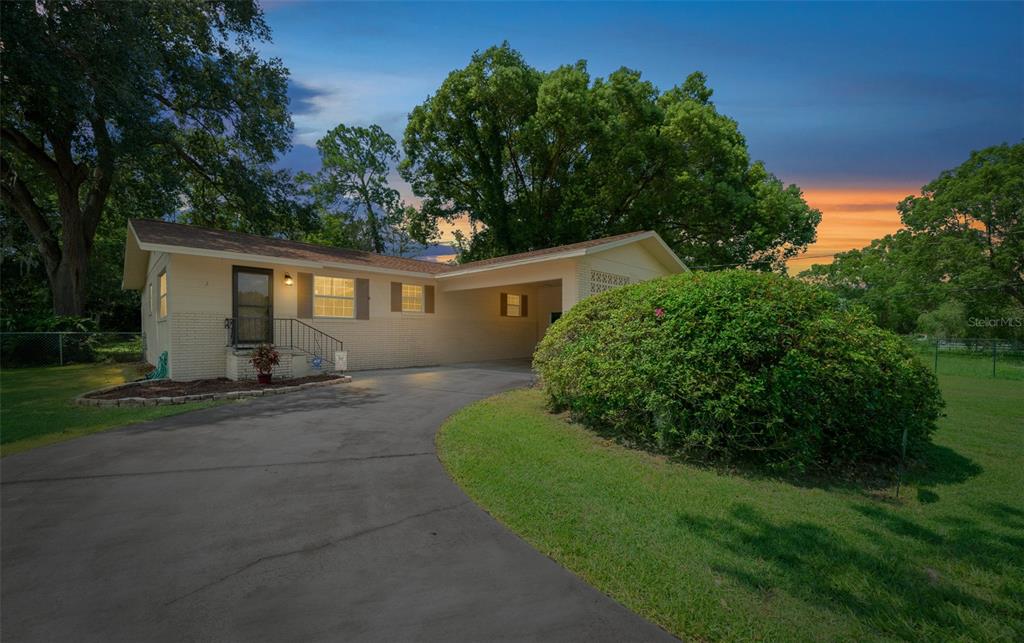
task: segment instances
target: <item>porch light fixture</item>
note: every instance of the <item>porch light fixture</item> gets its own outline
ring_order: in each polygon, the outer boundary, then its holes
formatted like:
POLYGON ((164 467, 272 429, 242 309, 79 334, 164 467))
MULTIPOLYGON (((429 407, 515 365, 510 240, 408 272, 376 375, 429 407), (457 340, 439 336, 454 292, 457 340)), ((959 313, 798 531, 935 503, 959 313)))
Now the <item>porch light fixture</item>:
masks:
POLYGON ((293 284, 293 280, 290 274, 286 273, 284 277, 284 284, 287 286, 292 286, 293 284))

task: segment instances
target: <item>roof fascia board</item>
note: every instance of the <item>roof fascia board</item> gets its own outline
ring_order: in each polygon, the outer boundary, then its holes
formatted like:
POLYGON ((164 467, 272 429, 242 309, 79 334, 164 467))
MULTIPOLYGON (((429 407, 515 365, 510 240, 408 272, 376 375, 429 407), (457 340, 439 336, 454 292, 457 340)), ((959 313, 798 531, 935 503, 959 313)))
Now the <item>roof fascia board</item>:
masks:
MULTIPOLYGON (((140 253, 144 254, 143 261, 148 265, 148 251, 142 248, 142 245, 130 221, 128 223, 128 234, 126 237, 126 245, 122 267, 122 277, 121 286, 122 290, 137 289, 127 285, 129 256, 130 251, 128 246, 134 242, 135 247, 138 248, 140 253)), ((144 285, 146 279, 144 275, 142 281, 144 285)))
POLYGON ((600 245, 589 247, 584 250, 584 254, 594 254, 644 240, 652 237, 656 233, 648 231, 644 233, 626 238, 608 242, 600 245))
POLYGON ((458 270, 442 273, 435 275, 436 278, 441 279, 452 277, 469 275, 488 271, 538 263, 582 256, 585 254, 585 250, 575 250, 528 258, 462 270, 458 270))
POLYGON ((668 245, 660 236, 654 233, 653 237, 665 253, 685 272, 692 272, 689 268, 668 245))
POLYGON ((647 233, 626 239, 615 241, 588 249, 587 254, 594 254, 605 251, 634 242, 650 240, 655 240, 659 248, 674 264, 686 272, 691 271, 686 265, 655 231, 648 231, 647 233))
POLYGON ((686 272, 691 271, 685 264, 655 231, 649 231, 645 234, 636 236, 628 239, 620 240, 588 249, 588 254, 596 254, 602 252, 634 242, 650 240, 656 241, 659 249, 670 259, 672 263, 686 272))
POLYGON ((146 251, 166 252, 172 254, 180 254, 241 261, 280 264, 299 267, 342 269, 346 270, 416 277, 423 279, 434 279, 437 275, 431 273, 393 269, 340 262, 326 262, 302 260, 245 253, 238 253, 170 245, 146 243, 139 243, 140 248, 146 251))
POLYGON ((463 270, 457 270, 436 275, 437 279, 445 279, 453 277, 530 264, 589 255, 649 239, 654 238, 658 240, 661 246, 676 263, 684 270, 688 270, 683 262, 679 259, 656 233, 651 230, 646 233, 608 242, 600 245, 587 248, 550 254, 513 261, 505 262, 463 270))

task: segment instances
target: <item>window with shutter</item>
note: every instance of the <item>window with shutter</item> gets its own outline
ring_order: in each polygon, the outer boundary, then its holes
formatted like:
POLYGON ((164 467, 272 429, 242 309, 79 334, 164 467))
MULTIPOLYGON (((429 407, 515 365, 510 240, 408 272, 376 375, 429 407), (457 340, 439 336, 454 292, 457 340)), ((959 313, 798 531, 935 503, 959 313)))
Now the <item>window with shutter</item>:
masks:
POLYGON ((315 317, 342 318, 355 318, 355 279, 316 275, 314 279, 313 300, 313 313, 315 317))
POLYGON ((521 316, 520 301, 520 295, 516 294, 507 294, 506 311, 506 315, 510 317, 517 317, 521 316))
POLYGON ((523 294, 501 293, 501 315, 508 317, 528 317, 528 299, 527 295, 523 294))
POLYGON ((421 285, 402 283, 402 299, 401 304, 402 312, 424 312, 424 287, 421 285))

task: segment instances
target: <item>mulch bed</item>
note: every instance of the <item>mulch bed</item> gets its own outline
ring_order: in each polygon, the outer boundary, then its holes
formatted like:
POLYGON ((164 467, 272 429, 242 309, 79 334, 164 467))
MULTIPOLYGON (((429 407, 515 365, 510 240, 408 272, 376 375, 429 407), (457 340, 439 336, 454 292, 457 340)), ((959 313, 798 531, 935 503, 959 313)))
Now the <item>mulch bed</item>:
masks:
POLYGON ((84 397, 95 399, 148 398, 177 397, 191 395, 280 388, 337 379, 338 375, 328 374, 322 374, 305 377, 288 379, 273 379, 270 385, 259 384, 256 380, 241 380, 237 381, 223 378, 178 382, 168 380, 149 383, 128 385, 112 390, 89 394, 84 397))

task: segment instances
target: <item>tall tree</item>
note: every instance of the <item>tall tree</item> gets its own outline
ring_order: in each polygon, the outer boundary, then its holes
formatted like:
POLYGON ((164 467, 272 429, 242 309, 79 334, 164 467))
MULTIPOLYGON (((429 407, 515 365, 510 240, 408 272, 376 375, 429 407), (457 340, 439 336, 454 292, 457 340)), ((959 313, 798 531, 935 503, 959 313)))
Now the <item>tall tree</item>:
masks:
MULTIPOLYGON (((1024 306, 1024 142, 1012 146, 1004 144, 973 152, 968 160, 955 169, 943 172, 939 177, 922 188, 921 196, 909 196, 898 205, 903 224, 909 229, 925 237, 961 247, 961 252, 951 255, 957 257, 965 252, 976 256, 977 260, 969 269, 1024 306)), ((932 257, 935 261, 949 266, 948 274, 969 268, 960 264, 948 264, 949 253, 937 253, 932 257)))
POLYGON ((465 216, 475 226, 462 260, 533 249, 644 228, 657 230, 685 261, 695 265, 743 264, 754 268, 781 269, 785 259, 803 250, 812 239, 821 214, 807 206, 797 186, 786 186, 751 159, 736 123, 716 110, 703 74, 694 73, 680 86, 661 92, 634 70, 620 69, 605 79, 592 80, 583 61, 544 73, 528 65, 519 53, 506 44, 475 54, 467 67, 452 72, 433 96, 412 111, 403 141, 406 156, 401 171, 423 201, 422 216, 450 221, 465 216))
POLYGON ((833 290, 846 300, 858 303, 870 309, 881 326, 902 333, 915 332, 918 317, 922 311, 933 309, 953 295, 950 284, 941 282, 941 272, 930 259, 931 251, 924 239, 916 236, 907 229, 872 241, 868 247, 838 254, 831 264, 817 264, 800 274, 801 278, 817 282, 833 290))
MULTIPOLYGON (((319 174, 303 176, 317 202, 328 216, 342 214, 349 228, 353 229, 355 244, 378 253, 393 251, 402 235, 401 226, 404 220, 405 208, 396 189, 389 184, 388 175, 400 158, 396 141, 379 126, 362 127, 339 124, 316 143, 323 166, 319 174)), ((329 226, 344 228, 345 223, 335 222, 329 226)))
POLYGON ((949 336, 1021 336, 1020 326, 998 321, 1024 319, 1024 167, 1024 143, 1012 146, 1001 145, 974 152, 966 162, 954 170, 947 171, 922 188, 921 195, 908 197, 898 205, 904 229, 871 242, 870 246, 837 255, 831 264, 817 264, 800 275, 836 290, 843 297, 869 307, 881 325, 899 332, 937 332, 949 336), (969 327, 970 319, 993 320, 992 325, 969 327))
POLYGON ((159 215, 182 210, 195 220, 223 223, 225 216, 246 217, 250 226, 265 232, 290 216, 287 178, 267 167, 289 143, 292 126, 287 109, 286 71, 278 59, 261 59, 254 44, 270 37, 256 0, 225 0, 173 2, 115 2, 102 0, 6 2, 0 15, 2 140, 0 192, 4 206, 19 214, 36 242, 51 288, 55 314, 82 315, 86 301, 88 268, 96 234, 113 194, 136 194, 159 215))

